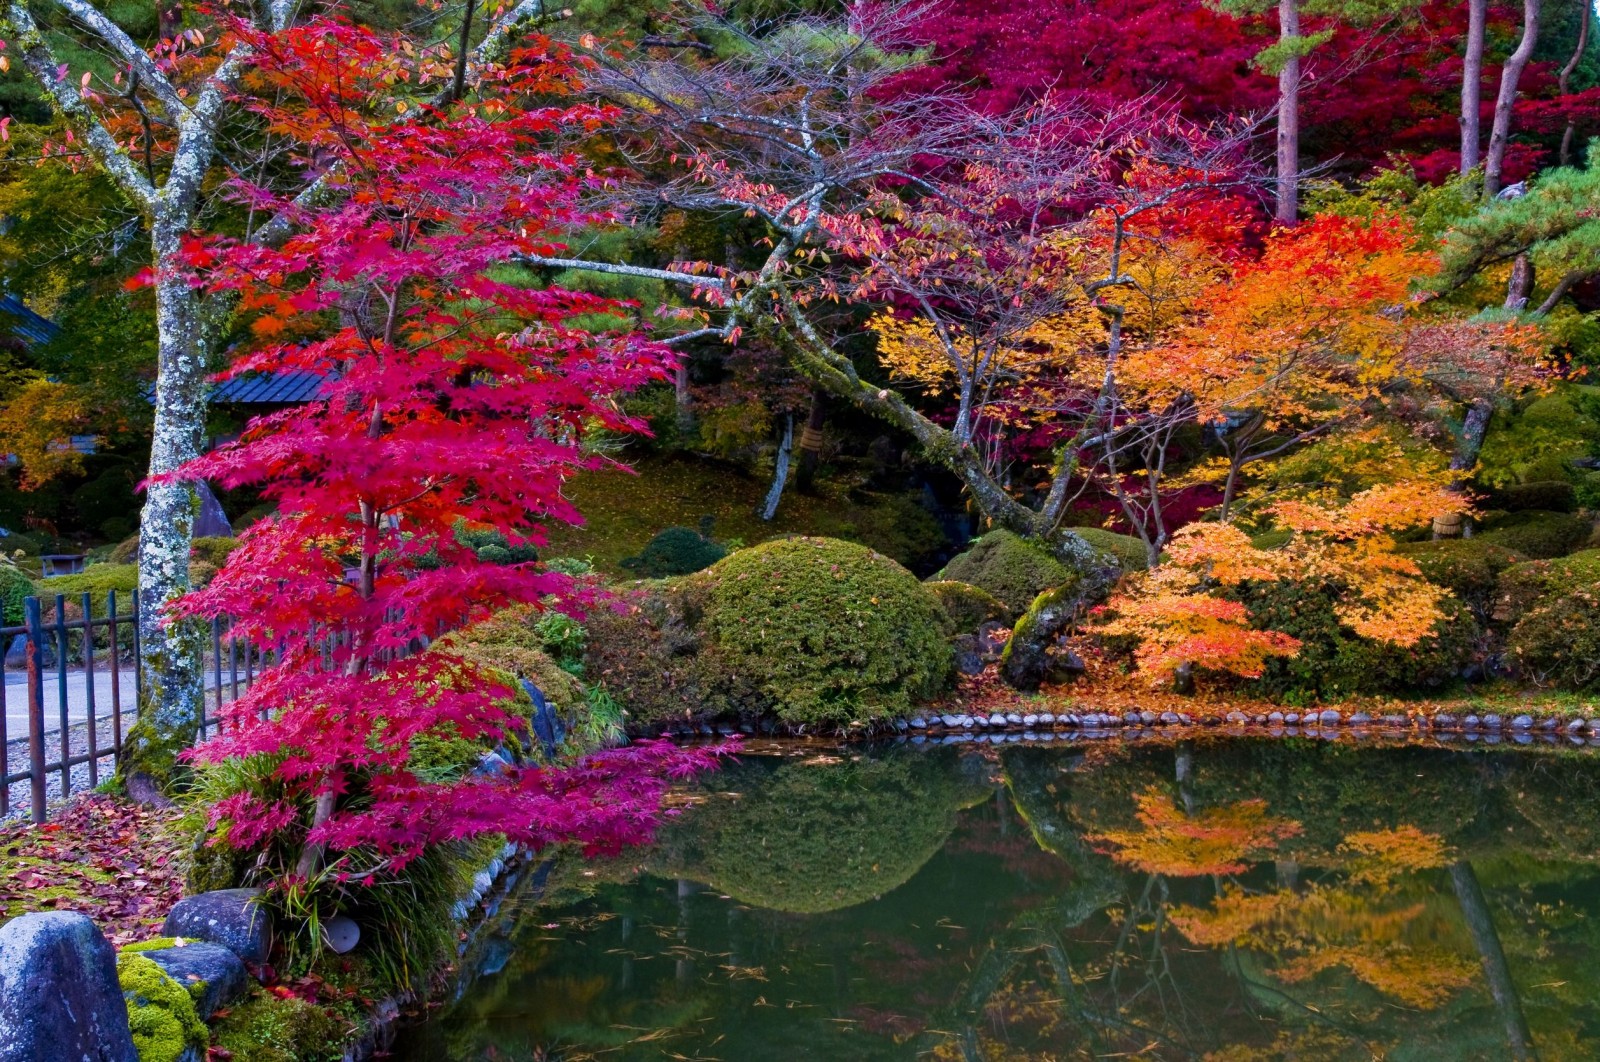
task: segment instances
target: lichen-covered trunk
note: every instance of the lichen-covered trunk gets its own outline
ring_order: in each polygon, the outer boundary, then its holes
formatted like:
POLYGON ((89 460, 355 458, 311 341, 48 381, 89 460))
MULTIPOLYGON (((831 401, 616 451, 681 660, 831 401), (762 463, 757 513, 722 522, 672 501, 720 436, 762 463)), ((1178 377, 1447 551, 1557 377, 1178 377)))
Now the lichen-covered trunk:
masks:
POLYGON ((200 301, 181 265, 181 239, 188 221, 158 212, 153 221, 152 246, 156 276, 158 363, 149 482, 140 522, 138 591, 141 691, 136 722, 130 728, 118 768, 124 782, 143 774, 164 789, 172 782, 179 753, 197 740, 204 709, 202 634, 196 623, 170 621, 169 605, 190 589, 188 567, 199 498, 190 484, 153 481, 199 456, 204 428, 206 369, 200 301))

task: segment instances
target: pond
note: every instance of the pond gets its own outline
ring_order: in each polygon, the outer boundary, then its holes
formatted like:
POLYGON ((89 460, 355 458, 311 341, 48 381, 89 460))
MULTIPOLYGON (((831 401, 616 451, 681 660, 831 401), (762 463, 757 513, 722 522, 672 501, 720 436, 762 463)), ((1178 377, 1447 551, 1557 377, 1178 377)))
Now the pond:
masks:
POLYGON ((1600 763, 1583 750, 1358 746, 1344 741, 1208 739, 1172 744, 1110 742, 968 748, 799 749, 753 756, 678 796, 685 808, 652 846, 609 861, 545 863, 500 910, 468 960, 482 974, 428 1022, 404 1031, 397 1055, 405 1060, 652 1059, 1092 1059, 1581 1059, 1600 1058, 1600 763))

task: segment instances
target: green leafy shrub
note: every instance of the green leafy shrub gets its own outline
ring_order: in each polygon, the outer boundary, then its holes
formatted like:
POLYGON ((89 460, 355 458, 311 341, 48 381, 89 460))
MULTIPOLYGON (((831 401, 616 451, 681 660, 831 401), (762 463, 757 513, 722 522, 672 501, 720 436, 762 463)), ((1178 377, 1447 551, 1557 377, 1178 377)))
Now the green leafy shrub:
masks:
POLYGON ((1507 655, 1520 675, 1539 685, 1557 685, 1576 690, 1587 690, 1600 686, 1600 589, 1592 583, 1589 588, 1575 591, 1540 603, 1520 618, 1507 637, 1507 655))
POLYGON ((1600 426, 1590 414, 1581 389, 1565 387, 1532 401, 1518 413, 1497 412, 1492 419, 1481 450, 1477 477, 1479 481, 1493 487, 1504 487, 1514 483, 1561 479, 1567 477, 1568 461, 1585 456, 1600 437, 1600 426))
POLYGON ((1073 577, 1073 573, 1042 546, 1025 540, 1008 530, 998 529, 989 532, 977 540, 969 550, 952 559, 938 577, 942 580, 966 582, 987 591, 1003 602, 1013 615, 1020 615, 1042 591, 1064 583, 1073 577))
POLYGON ((653 724, 677 719, 770 714, 789 724, 845 724, 890 718, 940 691, 949 673, 950 657, 938 599, 896 562, 861 545, 830 539, 798 538, 774 541, 734 553, 708 570, 675 580, 642 586, 622 613, 601 608, 590 614, 585 674, 618 697, 635 723, 653 724))
POLYGON ((1523 483, 1509 484, 1490 491, 1485 503, 1494 508, 1511 512, 1530 511, 1573 512, 1578 507, 1575 486, 1568 480, 1560 479, 1523 483))
POLYGON ((1147 570, 1149 566, 1148 551, 1143 541, 1137 537, 1113 532, 1099 528, 1087 527, 1078 527, 1069 529, 1084 539, 1103 554, 1108 554, 1115 558, 1124 572, 1147 570))
POLYGON ((53 617, 53 597, 58 594, 66 598, 66 614, 68 619, 81 619, 81 594, 89 592, 94 618, 106 617, 109 591, 116 590, 119 616, 132 611, 133 598, 137 585, 137 566, 132 564, 99 564, 90 566, 80 573, 39 580, 35 586, 48 614, 53 617))
POLYGON ((1565 557, 1532 561, 1511 566, 1500 575, 1497 586, 1496 616, 1501 619, 1515 620, 1544 600, 1600 586, 1600 550, 1585 550, 1565 557))
POLYGON ((1485 527, 1475 538, 1505 547, 1534 559, 1548 559, 1566 555, 1586 544, 1593 532, 1593 524, 1584 517, 1569 513, 1530 510, 1510 514, 1485 527))
POLYGON ((624 559, 621 563, 623 567, 646 578, 661 578, 691 574, 711 566, 727 555, 727 548, 709 538, 709 520, 705 520, 700 530, 686 527, 670 527, 656 533, 637 556, 624 559))
POLYGON ((938 601, 948 621, 950 630, 957 635, 973 633, 982 623, 992 620, 1004 622, 1010 615, 1005 605, 987 591, 973 585, 953 580, 935 580, 923 584, 938 601))
MULTIPOLYGON (((196 1057, 190 1052, 204 1052, 209 1045, 209 1031, 196 1012, 195 997, 152 960, 139 954, 123 951, 117 958, 118 979, 127 1003, 130 1029, 140 1062, 177 1062, 186 1057, 196 1057)), ((196 991, 203 992, 203 984, 196 991)))
POLYGON ((1502 572, 1527 560, 1525 556, 1475 535, 1471 537, 1398 545, 1396 552, 1414 561, 1430 582, 1448 589, 1471 608, 1481 621, 1492 612, 1499 592, 1499 578, 1502 572))
POLYGON ((140 542, 140 536, 136 533, 118 542, 113 546, 108 558, 109 563, 121 565, 136 563, 140 542))
POLYGON ((35 594, 34 583, 24 573, 6 558, 0 556, 0 625, 10 626, 19 625, 24 621, 24 599, 35 594))
POLYGON ((472 529, 459 524, 454 531, 457 539, 462 545, 474 550, 478 559, 483 562, 505 565, 530 562, 538 559, 537 549, 529 544, 510 546, 502 533, 495 529, 472 529))
POLYGON ((1284 632, 1302 641, 1296 656, 1271 659, 1256 685, 1265 693, 1299 703, 1405 690, 1439 688, 1456 679, 1471 659, 1481 631, 1466 604, 1448 598, 1444 603, 1445 618, 1436 625, 1434 635, 1409 648, 1360 637, 1341 623, 1335 611, 1344 593, 1338 584, 1282 582, 1249 584, 1242 596, 1258 627, 1284 632))

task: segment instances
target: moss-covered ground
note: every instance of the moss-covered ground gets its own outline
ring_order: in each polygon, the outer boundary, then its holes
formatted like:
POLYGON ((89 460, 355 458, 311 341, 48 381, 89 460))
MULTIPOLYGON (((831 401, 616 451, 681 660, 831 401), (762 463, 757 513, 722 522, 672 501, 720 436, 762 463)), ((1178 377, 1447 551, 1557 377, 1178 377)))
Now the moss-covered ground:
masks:
POLYGON ((721 542, 751 545, 774 538, 798 534, 843 538, 864 543, 920 572, 946 544, 935 523, 907 494, 866 490, 860 485, 862 476, 842 474, 819 479, 813 494, 786 489, 773 522, 761 521, 758 511, 771 482, 710 458, 649 456, 632 460, 633 473, 609 468, 582 473, 567 483, 567 494, 588 522, 582 527, 551 525, 546 556, 592 557, 596 568, 617 577, 633 577, 620 562, 638 554, 655 533, 672 526, 698 527, 703 516, 713 517, 712 536, 721 542))

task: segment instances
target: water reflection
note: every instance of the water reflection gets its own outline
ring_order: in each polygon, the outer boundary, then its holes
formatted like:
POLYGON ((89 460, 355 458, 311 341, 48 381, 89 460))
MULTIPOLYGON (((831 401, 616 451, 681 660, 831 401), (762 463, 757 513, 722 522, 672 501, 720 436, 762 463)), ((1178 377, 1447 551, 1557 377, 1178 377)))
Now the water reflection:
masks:
POLYGON ((681 797, 687 808, 651 849, 607 864, 554 863, 468 958, 486 971, 456 1004, 404 1037, 402 1057, 420 1059, 1083 1059, 1113 1056, 1241 1062, 1258 1059, 1591 1059, 1599 1057, 1600 841, 1600 761, 1583 754, 1354 748, 1321 742, 1212 741, 1174 746, 904 750, 752 758, 681 797))

